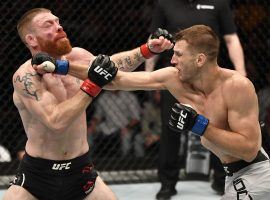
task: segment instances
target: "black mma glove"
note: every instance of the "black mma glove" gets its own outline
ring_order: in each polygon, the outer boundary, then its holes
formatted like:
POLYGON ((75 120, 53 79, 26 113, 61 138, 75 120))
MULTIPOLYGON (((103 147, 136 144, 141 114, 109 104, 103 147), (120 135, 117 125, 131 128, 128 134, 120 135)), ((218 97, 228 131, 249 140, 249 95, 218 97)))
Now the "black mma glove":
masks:
POLYGON ((103 86, 111 82, 115 77, 117 73, 118 69, 113 61, 111 61, 109 56, 103 55, 98 55, 91 65, 88 70, 88 78, 90 79, 85 80, 81 87, 82 90, 88 94, 93 97, 96 97, 102 89, 103 86))
MULTIPOLYGON (((158 28, 155 32, 150 35, 150 39, 159 39, 160 36, 162 36, 167 39, 171 41, 173 44, 173 38, 171 34, 165 29, 158 28)), ((153 56, 154 55, 162 53, 160 52, 161 53, 151 51, 151 49, 148 45, 148 43, 141 45, 140 48, 141 53, 143 56, 143 57, 147 59, 153 56)))
POLYGON ((169 128, 177 132, 181 132, 185 130, 190 131, 195 134, 199 136, 203 135, 206 129, 209 122, 209 120, 202 115, 198 115, 197 113, 192 107, 177 103, 175 103, 171 110, 171 113, 169 121, 169 128))
POLYGON ((69 62, 66 60, 56 60, 56 59, 52 57, 48 54, 44 52, 40 52, 36 54, 32 57, 31 63, 32 65, 36 64, 37 65, 43 64, 43 70, 47 71, 48 72, 52 72, 57 74, 66 75, 68 72, 69 66, 69 62))
POLYGON ((158 28, 155 32, 151 34, 150 38, 153 39, 157 39, 161 36, 162 36, 167 39, 171 41, 173 43, 174 43, 172 35, 165 29, 158 28))

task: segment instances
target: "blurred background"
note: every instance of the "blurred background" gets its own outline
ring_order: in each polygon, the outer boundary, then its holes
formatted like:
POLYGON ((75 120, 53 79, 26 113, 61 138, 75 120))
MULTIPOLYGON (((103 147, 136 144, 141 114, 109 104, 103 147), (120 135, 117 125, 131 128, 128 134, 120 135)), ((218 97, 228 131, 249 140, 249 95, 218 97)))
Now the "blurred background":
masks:
MULTIPOLYGON (((19 66, 32 56, 20 40, 16 30, 17 21, 26 11, 36 7, 44 7, 50 9, 58 17, 73 46, 77 46, 87 49, 95 55, 100 53, 111 55, 118 52, 135 48, 147 41, 153 8, 157 0, 82 0, 78 1, 70 0, 8 0, 0 3, 0 22, 1 26, 0 33, 0 70, 0 96, 1 100, 0 107, 0 185, 6 187, 9 183, 9 176, 14 175, 19 163, 20 155, 24 148, 26 138, 19 115, 12 101, 13 88, 12 83, 12 76, 19 66)), ((91 150, 95 165, 104 180, 109 183, 121 183, 150 182, 157 181, 156 169, 157 165, 160 129, 160 112, 159 108, 160 98, 159 91, 146 92, 142 91, 135 92, 103 92, 87 110, 88 120, 88 140, 91 146, 91 150), (98 105, 107 100, 107 104, 111 105, 112 115, 117 119, 108 119, 108 115, 104 113, 103 108, 98 105)), ((268 138, 270 134, 270 93, 269 84, 270 78, 269 63, 270 33, 269 0, 232 0, 230 4, 234 13, 234 19, 237 26, 237 32, 244 50, 246 67, 248 77, 254 84, 258 93, 263 99, 263 107, 260 111, 261 120, 265 121, 263 128, 264 137, 268 138)), ((179 149, 180 165, 185 166, 186 147, 179 149)), ((144 70, 143 64, 136 70, 144 70)), ((222 47, 222 51, 226 51, 226 47, 222 47)), ((184 137, 183 143, 187 144, 184 137)), ((266 138, 264 142, 269 142, 266 138)))

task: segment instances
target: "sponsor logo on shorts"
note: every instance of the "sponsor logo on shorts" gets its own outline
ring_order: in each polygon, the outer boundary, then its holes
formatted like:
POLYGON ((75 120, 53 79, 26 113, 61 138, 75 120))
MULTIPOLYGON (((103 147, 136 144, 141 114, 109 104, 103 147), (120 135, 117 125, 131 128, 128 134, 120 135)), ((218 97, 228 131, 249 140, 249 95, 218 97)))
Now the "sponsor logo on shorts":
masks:
POLYGON ((249 192, 248 192, 246 187, 242 179, 240 178, 233 181, 234 188, 237 194, 237 200, 243 200, 241 199, 249 200, 253 200, 253 199, 249 194, 249 192))
POLYGON ((14 178, 12 182, 11 181, 10 185, 16 185, 23 186, 25 181, 25 174, 23 173, 18 173, 14 178))
POLYGON ((52 169, 55 170, 60 170, 58 171, 62 170, 66 170, 70 169, 71 162, 67 162, 69 163, 63 163, 59 164, 57 163, 53 164, 52 169))
POLYGON ((84 189, 85 194, 90 194, 88 193, 92 192, 93 188, 94 190, 95 182, 93 181, 87 181, 87 182, 83 187, 83 191, 84 189))

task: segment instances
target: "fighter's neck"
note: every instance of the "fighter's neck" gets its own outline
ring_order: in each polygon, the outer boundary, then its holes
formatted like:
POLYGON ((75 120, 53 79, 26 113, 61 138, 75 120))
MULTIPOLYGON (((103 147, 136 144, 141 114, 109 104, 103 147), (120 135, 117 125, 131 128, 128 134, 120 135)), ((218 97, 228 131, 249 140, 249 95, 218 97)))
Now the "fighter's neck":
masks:
POLYGON ((221 68, 217 66, 215 67, 210 67, 205 70, 204 70, 199 74, 198 75, 191 85, 194 89, 199 91, 203 93, 207 96, 208 95, 214 90, 218 87, 221 81, 221 68))
MULTIPOLYGON (((56 59, 64 59, 65 57, 65 55, 55 55, 51 53, 47 52, 45 53, 47 53, 52 57, 56 59)), ((32 56, 40 52, 43 52, 40 50, 32 50, 31 52, 32 56)))

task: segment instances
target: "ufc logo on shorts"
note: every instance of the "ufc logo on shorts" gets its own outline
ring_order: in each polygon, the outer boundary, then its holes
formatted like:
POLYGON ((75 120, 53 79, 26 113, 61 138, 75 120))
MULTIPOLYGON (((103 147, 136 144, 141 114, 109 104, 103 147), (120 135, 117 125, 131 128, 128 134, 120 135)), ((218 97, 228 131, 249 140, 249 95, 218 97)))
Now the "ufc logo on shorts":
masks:
POLYGON ((110 78, 112 75, 107 72, 108 71, 99 66, 98 66, 93 70, 96 72, 100 75, 104 76, 104 77, 107 81, 109 76, 110 78))
POLYGON ((185 122, 184 123, 184 119, 186 119, 187 115, 187 113, 184 114, 183 110, 181 110, 179 118, 177 124, 177 128, 180 128, 178 129, 183 130, 185 122))
POLYGON ((249 194, 249 192, 248 192, 246 187, 242 179, 240 178, 233 181, 234 188, 237 194, 237 200, 253 200, 253 199, 249 194))
POLYGON ((52 169, 55 170, 64 170, 62 169, 66 170, 70 169, 71 162, 67 162, 69 163, 55 164, 54 163, 52 169))

